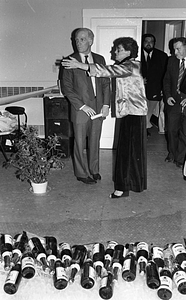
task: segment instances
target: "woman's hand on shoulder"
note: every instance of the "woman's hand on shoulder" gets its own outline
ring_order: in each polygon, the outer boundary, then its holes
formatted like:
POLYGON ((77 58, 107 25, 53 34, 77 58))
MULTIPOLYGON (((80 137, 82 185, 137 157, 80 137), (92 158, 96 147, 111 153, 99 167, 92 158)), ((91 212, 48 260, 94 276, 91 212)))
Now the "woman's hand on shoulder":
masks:
POLYGON ((78 60, 70 56, 69 56, 68 60, 67 58, 62 59, 62 62, 61 63, 64 68, 65 66, 65 69, 75 69, 79 68, 80 69, 87 70, 87 65, 78 61, 78 60))

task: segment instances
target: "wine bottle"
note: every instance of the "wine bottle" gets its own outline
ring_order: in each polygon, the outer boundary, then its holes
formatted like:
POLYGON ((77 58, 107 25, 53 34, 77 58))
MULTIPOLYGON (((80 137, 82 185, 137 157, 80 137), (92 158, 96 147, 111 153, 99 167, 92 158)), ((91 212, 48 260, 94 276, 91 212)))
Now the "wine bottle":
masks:
POLYGON ((30 278, 34 277, 35 273, 35 262, 34 257, 31 251, 31 250, 27 249, 29 250, 26 250, 23 254, 21 258, 21 269, 22 277, 23 277, 27 279, 32 279, 30 278))
POLYGON ((152 289, 158 289, 160 285, 160 280, 159 276, 158 267, 156 263, 154 261, 152 257, 152 253, 149 254, 149 259, 146 266, 146 282, 148 287, 152 289))
POLYGON ((125 248, 127 249, 127 253, 125 257, 124 258, 123 266, 122 271, 122 278, 126 281, 130 282, 135 280, 136 276, 136 254, 135 256, 136 250, 136 246, 135 248, 134 244, 130 243, 131 244, 126 244, 125 248))
POLYGON ((123 265, 124 258, 126 251, 126 247, 125 249, 124 245, 119 244, 115 246, 113 256, 112 262, 113 276, 113 280, 117 281, 118 279, 118 274, 121 270, 123 265))
POLYGON ((11 267, 5 281, 4 287, 4 291, 8 294, 15 294, 17 292, 21 279, 21 265, 19 261, 18 263, 17 263, 11 267))
POLYGON ((162 248, 158 246, 152 246, 151 249, 152 254, 153 258, 153 260, 156 264, 158 268, 159 272, 160 272, 160 271, 164 266, 164 261, 163 248, 162 248))
POLYGON ((109 241, 107 244, 104 257, 104 268, 107 270, 110 266, 111 268, 112 261, 114 250, 114 248, 118 243, 114 241, 109 241))
POLYGON ((3 259, 4 263, 4 270, 9 271, 11 267, 11 261, 13 246, 13 239, 11 235, 7 234, 1 234, 0 245, 1 243, 1 255, 3 259))
POLYGON ((163 250, 164 256, 164 266, 160 272, 160 282, 161 282, 160 286, 157 291, 157 295, 158 295, 160 299, 167 300, 169 300, 172 296, 173 283, 172 278, 173 257, 173 254, 169 246, 167 244, 167 247, 163 250))
POLYGON ((86 289, 90 289, 94 286, 95 282, 95 279, 96 275, 95 270, 93 266, 92 252, 89 249, 87 252, 86 258, 83 264, 81 278, 81 286, 86 289))
POLYGON ((70 282, 74 282, 76 274, 78 273, 81 268, 83 264, 87 251, 87 248, 83 245, 74 245, 72 248, 72 253, 71 268, 71 272, 69 280, 70 282))
POLYGON ((44 248, 39 238, 37 237, 33 237, 28 241, 28 245, 29 245, 31 250, 33 254, 35 259, 41 263, 42 267, 45 272, 49 272, 49 267, 47 263, 46 257, 46 253, 44 248))
POLYGON ((111 268, 110 267, 106 270, 104 267, 103 270, 100 284, 99 293, 100 297, 103 299, 110 299, 113 295, 113 276, 111 268))
POLYGON ((26 244, 28 243, 28 237, 26 232, 24 230, 22 234, 18 234, 14 236, 14 240, 15 240, 13 247, 12 256, 12 261, 15 265, 18 262, 26 248, 26 244))
POLYGON ((137 243, 136 244, 136 259, 139 266, 139 273, 143 276, 146 271, 146 267, 148 259, 149 253, 149 248, 147 243, 145 242, 139 242, 137 243))
POLYGON ((55 263, 57 256, 58 252, 57 245, 57 241, 55 237, 51 236, 45 236, 45 249, 47 257, 47 261, 49 266, 50 271, 50 274, 54 274, 55 270, 55 263))
POLYGON ((69 268, 71 263, 72 257, 72 252, 70 244, 69 244, 65 242, 59 244, 59 249, 60 257, 65 268, 69 268))
POLYGON ((93 246, 92 250, 93 256, 93 265, 96 271, 98 277, 101 277, 101 274, 104 263, 104 245, 101 243, 95 243, 93 246))
POLYGON ((186 271, 186 250, 183 244, 179 243, 173 243, 172 246, 172 250, 174 257, 179 265, 186 271))
POLYGON ((68 277, 65 270, 62 262, 61 259, 57 258, 55 262, 55 271, 53 277, 54 284, 55 288, 60 290, 66 288, 68 284, 68 277))
POLYGON ((186 273, 179 264, 175 261, 174 260, 173 266, 173 270, 172 274, 173 280, 177 288, 177 289, 181 294, 186 295, 186 273))

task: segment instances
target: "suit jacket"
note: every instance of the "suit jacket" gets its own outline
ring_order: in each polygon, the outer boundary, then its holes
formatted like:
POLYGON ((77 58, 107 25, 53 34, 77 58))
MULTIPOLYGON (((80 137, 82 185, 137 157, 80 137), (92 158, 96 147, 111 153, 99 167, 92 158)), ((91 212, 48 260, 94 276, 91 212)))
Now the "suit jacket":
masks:
MULTIPOLYGON (((92 91, 89 87, 87 80, 87 75, 85 71, 80 69, 66 69, 62 68, 64 69, 60 72, 60 82, 62 93, 67 97, 71 104, 71 118, 72 122, 77 123, 85 123, 90 119, 83 111, 79 110, 83 105, 87 105, 93 108, 97 112, 95 113, 100 113, 102 106, 106 105, 110 106, 110 80, 107 78, 95 78, 96 88, 96 100, 92 91)), ((105 60, 102 56, 92 52, 92 55, 94 63, 105 64, 105 60)), ((79 53, 73 53, 71 56, 75 58, 79 61, 81 61, 81 57, 80 57, 79 53)))
POLYGON ((141 56, 141 71, 143 78, 147 78, 147 82, 145 85, 145 87, 147 99, 156 101, 160 101, 162 98, 163 82, 163 78, 165 74, 166 70, 168 57, 166 53, 158 49, 154 48, 151 58, 148 73, 147 71, 146 62, 144 54, 144 52, 142 49, 141 56))
POLYGON ((176 58, 176 56, 171 56, 170 58, 169 56, 167 70, 165 75, 163 83, 164 87, 164 91, 166 99, 170 98, 168 97, 173 97, 176 101, 176 106, 179 105, 180 102, 182 98, 185 98, 186 94, 186 89, 185 91, 186 85, 186 78, 185 80, 186 72, 185 70, 181 83, 181 89, 183 89, 181 94, 180 96, 177 92, 177 85, 179 73, 179 66, 180 62, 179 59, 176 58))

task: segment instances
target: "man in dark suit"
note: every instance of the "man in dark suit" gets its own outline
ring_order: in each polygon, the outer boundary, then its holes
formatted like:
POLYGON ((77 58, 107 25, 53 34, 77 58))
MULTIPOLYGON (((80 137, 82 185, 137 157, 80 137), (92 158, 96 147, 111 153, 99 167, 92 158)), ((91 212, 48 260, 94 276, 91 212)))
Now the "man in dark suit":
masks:
POLYGON ((167 104, 167 122, 168 144, 168 155, 165 160, 168 162, 175 162, 178 167, 182 167, 185 159, 186 149, 186 117, 185 113, 186 99, 186 85, 185 81, 186 71, 185 72, 186 64, 186 37, 179 37, 174 39, 173 44, 175 55, 169 57, 167 69, 164 79, 164 90, 166 98, 167 104))
POLYGON ((155 48, 156 39, 154 35, 146 33, 142 36, 142 40, 141 63, 141 70, 143 78, 144 78, 146 94, 148 106, 147 123, 147 134, 150 135, 148 129, 152 127, 150 120, 154 110, 159 102, 162 100, 163 96, 162 89, 163 91, 163 78, 166 70, 167 62, 168 57, 166 53, 160 50, 155 48))
MULTIPOLYGON (((110 103, 110 82, 108 78, 98 78, 94 77, 92 78, 88 76, 87 72, 79 69, 63 69, 60 78, 62 93, 67 97, 71 104, 71 119, 73 123, 74 133, 74 155, 73 159, 74 165, 74 172, 77 180, 87 184, 93 184, 102 178, 99 172, 99 149, 102 124, 104 118, 108 116, 110 103), (102 114, 102 116, 92 120, 92 117, 97 114, 102 114), (87 159, 85 156, 86 143, 88 146, 87 159)), ((91 52, 91 48, 94 38, 94 34, 90 29, 84 28, 79 28, 75 34, 75 39, 77 50, 71 56, 82 62, 105 64, 105 59, 101 55, 91 52)))

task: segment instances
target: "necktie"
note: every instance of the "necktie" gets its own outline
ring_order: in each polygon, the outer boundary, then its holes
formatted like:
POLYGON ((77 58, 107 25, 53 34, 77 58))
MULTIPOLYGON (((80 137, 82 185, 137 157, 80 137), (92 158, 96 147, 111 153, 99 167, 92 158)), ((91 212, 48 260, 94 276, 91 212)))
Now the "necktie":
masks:
MULTIPOLYGON (((87 83, 90 89, 90 91, 91 89, 94 95, 94 91, 92 82, 91 78, 88 74, 86 70, 87 78, 87 83)), ((85 64, 89 64, 88 59, 88 55, 85 55, 85 64)))
POLYGON ((151 60, 149 52, 147 56, 147 62, 146 60, 147 66, 147 71, 148 71, 150 63, 150 58, 151 60))
MULTIPOLYGON (((88 64, 89 66, 88 55, 85 55, 85 64, 88 64)), ((86 72, 87 73, 87 72, 86 72)), ((88 75, 88 74, 87 74, 88 75)))
POLYGON ((184 63, 185 59, 183 58, 180 65, 178 79, 177 85, 177 89, 178 93, 180 93, 179 88, 180 88, 180 84, 182 79, 185 67, 184 68, 184 63))

